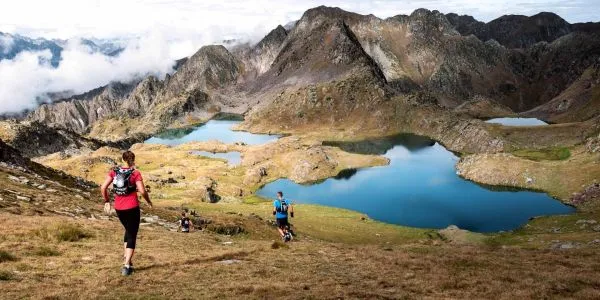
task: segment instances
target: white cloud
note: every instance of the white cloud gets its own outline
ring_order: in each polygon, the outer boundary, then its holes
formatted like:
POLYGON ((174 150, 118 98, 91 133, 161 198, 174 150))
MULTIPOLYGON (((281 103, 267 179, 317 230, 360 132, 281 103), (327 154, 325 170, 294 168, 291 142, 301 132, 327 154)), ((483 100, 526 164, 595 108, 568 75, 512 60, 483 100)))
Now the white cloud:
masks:
POLYGON ((159 34, 150 34, 140 39, 132 40, 123 52, 117 57, 110 57, 97 53, 92 53, 90 49, 75 40, 68 43, 62 53, 62 60, 58 68, 54 68, 47 63, 51 57, 51 53, 47 51, 35 52, 22 52, 13 59, 0 61, 0 113, 13 112, 35 108, 38 104, 36 99, 48 92, 59 92, 69 90, 79 93, 104 85, 111 81, 127 81, 149 74, 161 76, 172 70, 173 61, 169 59, 170 49, 163 36, 159 34))

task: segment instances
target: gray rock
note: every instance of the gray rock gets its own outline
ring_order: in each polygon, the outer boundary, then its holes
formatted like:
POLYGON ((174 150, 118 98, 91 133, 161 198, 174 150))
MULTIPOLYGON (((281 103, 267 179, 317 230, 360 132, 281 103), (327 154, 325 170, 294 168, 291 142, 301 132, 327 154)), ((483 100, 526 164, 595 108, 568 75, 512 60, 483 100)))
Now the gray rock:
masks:
POLYGON ((142 218, 143 222, 150 223, 156 223, 157 221, 157 220, 151 217, 144 217, 142 218))
POLYGON ((217 263, 226 265, 237 264, 235 263, 239 263, 243 262, 241 260, 233 259, 229 259, 227 260, 223 260, 215 262, 217 263))
POLYGON ((31 200, 31 198, 29 197, 17 195, 17 197, 16 195, 17 200, 26 201, 30 202, 31 200))
POLYGON ((561 249, 571 249, 575 247, 572 243, 564 243, 566 244, 562 244, 558 247, 561 249))
POLYGON ((598 222, 595 220, 589 220, 581 219, 577 221, 576 220, 576 224, 595 224, 598 222))

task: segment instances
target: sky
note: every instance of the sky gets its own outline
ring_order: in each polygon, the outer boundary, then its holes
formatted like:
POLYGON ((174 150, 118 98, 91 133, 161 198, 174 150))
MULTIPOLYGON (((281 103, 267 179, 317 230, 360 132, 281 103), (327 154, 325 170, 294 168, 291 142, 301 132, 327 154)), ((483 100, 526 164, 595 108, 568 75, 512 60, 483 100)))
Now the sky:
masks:
MULTIPOLYGON (((542 11, 553 11, 570 22, 600 21, 600 0, 513 0, 491 1, 457 0, 391 0, 387 1, 345 0, 324 1, 306 0, 301 1, 283 0, 228 1, 218 0, 20 0, 3 2, 0 11, 0 32, 52 39, 102 38, 103 39, 121 39, 127 49, 119 57, 109 58, 94 54, 75 42, 69 43, 63 55, 63 60, 57 70, 40 63, 40 58, 48 58, 49 52, 23 52, 12 60, 0 60, 0 113, 11 112, 35 108, 44 93, 68 90, 81 93, 113 81, 127 81, 146 73, 161 76, 172 70, 173 60, 191 55, 202 46, 233 38, 245 41, 256 42, 279 24, 284 25, 299 18, 307 9, 321 5, 336 6, 346 10, 364 14, 373 14, 381 18, 410 13, 418 8, 436 9, 444 13, 452 12, 471 15, 482 21, 488 21, 505 14, 517 14, 532 15, 542 11)), ((0 38, 0 45, 11 46, 11 39, 0 38)))
POLYGON ((305 0, 301 1, 281 0, 274 1, 266 0, 245 1, 241 0, 226 1, 222 0, 37 0, 20 0, 3 3, 0 12, 0 31, 46 37, 65 38, 76 36, 93 36, 101 38, 142 34, 150 30, 165 30, 176 36, 185 35, 206 35, 208 30, 216 30, 216 33, 252 33, 265 32, 279 24, 284 24, 299 18, 305 10, 319 5, 336 6, 352 11, 365 14, 372 13, 379 17, 387 17, 399 14, 408 14, 418 8, 436 9, 444 13, 452 12, 472 15, 481 21, 488 21, 505 14, 518 14, 531 15, 543 11, 551 11, 557 13, 570 22, 599 21, 600 0, 512 0, 490 1, 458 0, 390 0, 386 1, 346 0, 323 1, 305 0))

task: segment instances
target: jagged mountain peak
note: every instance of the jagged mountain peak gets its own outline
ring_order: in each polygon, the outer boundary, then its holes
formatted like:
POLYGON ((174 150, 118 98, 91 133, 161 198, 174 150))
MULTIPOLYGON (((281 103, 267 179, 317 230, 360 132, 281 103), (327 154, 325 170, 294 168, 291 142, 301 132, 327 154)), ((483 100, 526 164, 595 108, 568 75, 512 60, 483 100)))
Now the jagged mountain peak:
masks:
MULTIPOLYGON (((331 80, 355 68, 366 68, 374 71, 375 75, 384 80, 383 75, 371 58, 364 51, 355 35, 342 18, 320 18, 319 22, 314 22, 308 26, 299 25, 307 21, 308 11, 296 27, 289 35, 282 49, 272 65, 270 70, 267 74, 272 80, 276 82, 291 76, 296 82, 313 83, 331 80)), ((321 8, 329 12, 340 13, 340 9, 321 8)))
POLYGON ((275 29, 272 30, 252 48, 257 49, 262 49, 266 47, 268 47, 274 43, 276 44, 280 44, 284 41, 288 34, 288 32, 282 25, 278 25, 275 29))
POLYGON ((373 15, 362 15, 357 13, 351 12, 346 11, 338 7, 319 6, 315 8, 310 9, 305 12, 297 23, 294 29, 310 26, 318 26, 321 22, 335 20, 343 20, 348 24, 353 24, 362 21, 366 20, 379 19, 373 15))
POLYGON ((205 45, 200 48, 195 54, 190 57, 190 60, 196 59, 196 58, 209 55, 226 55, 226 53, 230 53, 229 52, 225 46, 221 45, 205 45))
POLYGON ((208 45, 202 47, 193 55, 179 67, 178 71, 168 80, 167 87, 167 97, 175 97, 185 91, 190 91, 196 89, 209 90, 221 88, 230 83, 235 82, 239 74, 238 60, 222 45, 208 45))

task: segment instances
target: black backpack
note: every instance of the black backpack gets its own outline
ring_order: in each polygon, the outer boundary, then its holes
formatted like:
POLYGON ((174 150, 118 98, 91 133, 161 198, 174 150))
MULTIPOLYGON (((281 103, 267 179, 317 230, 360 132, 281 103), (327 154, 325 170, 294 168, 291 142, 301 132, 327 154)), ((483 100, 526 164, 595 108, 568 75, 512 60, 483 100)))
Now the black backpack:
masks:
POLYGON ((113 189, 116 194, 122 196, 128 195, 137 191, 135 184, 132 184, 129 179, 135 170, 134 168, 126 169, 117 168, 114 169, 115 175, 113 182, 113 189))
POLYGON ((286 200, 279 200, 280 204, 277 208, 276 206, 276 211, 280 213, 284 213, 287 214, 288 210, 288 204, 286 200))
POLYGON ((190 226, 189 222, 190 224, 190 219, 186 217, 181 219, 181 225, 184 229, 188 230, 190 226))

